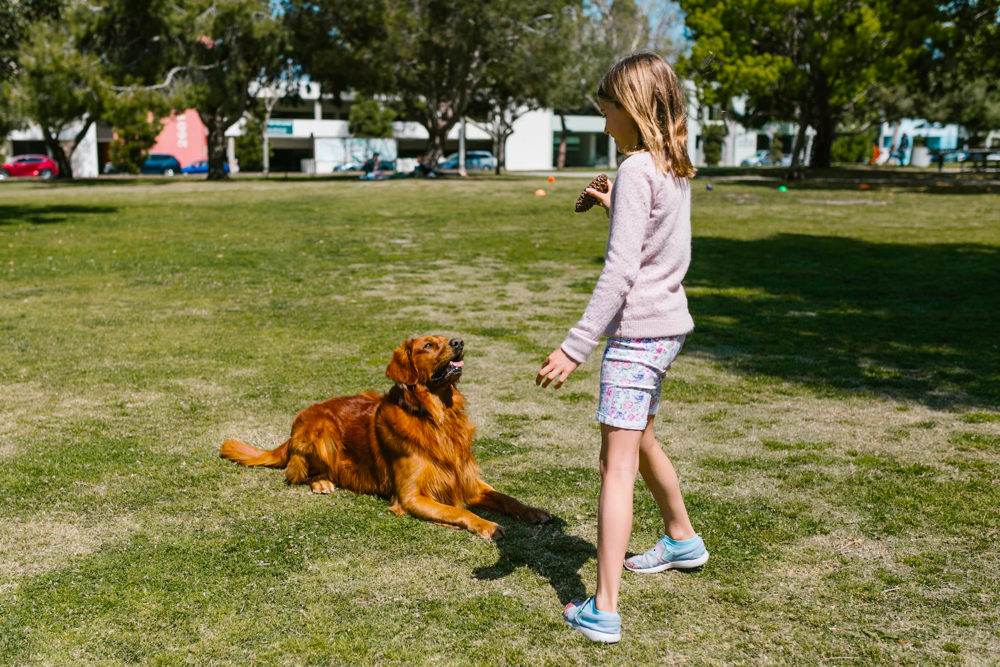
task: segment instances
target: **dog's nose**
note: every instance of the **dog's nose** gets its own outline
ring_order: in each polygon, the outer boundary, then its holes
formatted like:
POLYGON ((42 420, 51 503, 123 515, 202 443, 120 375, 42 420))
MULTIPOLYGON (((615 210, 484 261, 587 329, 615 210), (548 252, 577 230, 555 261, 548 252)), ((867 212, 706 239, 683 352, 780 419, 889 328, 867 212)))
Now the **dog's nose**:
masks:
POLYGON ((463 340, 459 339, 451 339, 449 342, 450 347, 454 348, 456 350, 461 350, 464 346, 463 340))

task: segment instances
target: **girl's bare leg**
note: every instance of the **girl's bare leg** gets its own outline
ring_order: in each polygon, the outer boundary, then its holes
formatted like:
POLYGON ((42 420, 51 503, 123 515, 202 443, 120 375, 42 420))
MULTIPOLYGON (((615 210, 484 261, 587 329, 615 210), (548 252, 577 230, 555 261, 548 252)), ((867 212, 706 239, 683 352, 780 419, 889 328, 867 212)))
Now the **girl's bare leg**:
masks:
POLYGON ((602 477, 598 518, 598 573, 595 603, 598 611, 616 613, 623 563, 631 533, 633 514, 633 492, 639 464, 640 441, 643 431, 617 428, 601 424, 602 444, 600 459, 600 470, 602 477))
POLYGON ((672 539, 680 541, 692 538, 696 535, 688 516, 675 471, 670 461, 656 441, 653 426, 654 417, 650 416, 641 437, 639 456, 639 470, 645 483, 652 493, 660 510, 664 525, 664 533, 672 539))

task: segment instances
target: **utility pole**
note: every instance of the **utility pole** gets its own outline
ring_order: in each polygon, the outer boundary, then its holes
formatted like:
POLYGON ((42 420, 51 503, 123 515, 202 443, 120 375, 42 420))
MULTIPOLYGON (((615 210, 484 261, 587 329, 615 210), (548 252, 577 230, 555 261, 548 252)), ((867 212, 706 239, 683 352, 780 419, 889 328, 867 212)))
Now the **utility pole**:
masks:
POLYGON ((463 116, 460 123, 459 144, 458 168, 460 175, 464 176, 467 174, 466 169, 466 118, 463 116))
POLYGON ((263 156, 263 174, 265 178, 269 175, 270 168, 269 151, 269 143, 268 126, 272 112, 280 99, 278 95, 277 89, 271 89, 270 96, 266 97, 264 101, 265 113, 262 136, 263 156))

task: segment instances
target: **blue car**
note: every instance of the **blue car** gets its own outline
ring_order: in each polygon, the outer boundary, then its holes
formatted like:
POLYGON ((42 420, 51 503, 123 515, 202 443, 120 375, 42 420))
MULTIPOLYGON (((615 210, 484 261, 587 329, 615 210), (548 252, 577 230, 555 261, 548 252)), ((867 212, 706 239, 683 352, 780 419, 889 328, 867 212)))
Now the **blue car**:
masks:
POLYGON ((140 170, 140 174, 160 174, 169 177, 173 176, 181 171, 180 164, 176 158, 170 155, 158 154, 150 154, 140 170))
MULTIPOLYGON (((183 174, 207 174, 209 170, 209 164, 208 160, 200 160, 189 165, 181 170, 183 174)), ((224 170, 226 174, 230 173, 230 168, 228 162, 224 162, 224 170)))

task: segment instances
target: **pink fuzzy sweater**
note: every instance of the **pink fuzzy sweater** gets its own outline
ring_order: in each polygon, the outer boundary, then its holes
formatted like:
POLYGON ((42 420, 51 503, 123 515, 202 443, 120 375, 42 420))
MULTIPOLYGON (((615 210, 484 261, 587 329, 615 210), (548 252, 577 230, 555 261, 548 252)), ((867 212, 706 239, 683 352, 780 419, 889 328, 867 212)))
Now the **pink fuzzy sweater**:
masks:
POLYGON ((583 364, 597 346, 601 335, 626 338, 657 338, 686 334, 694 328, 682 282, 689 265, 691 252, 690 187, 687 179, 660 175, 649 152, 632 155, 622 163, 612 189, 609 235, 605 255, 605 265, 583 317, 561 345, 561 349, 575 361, 583 364))

